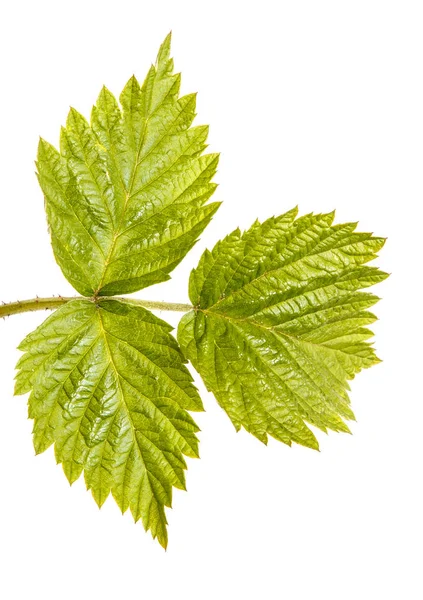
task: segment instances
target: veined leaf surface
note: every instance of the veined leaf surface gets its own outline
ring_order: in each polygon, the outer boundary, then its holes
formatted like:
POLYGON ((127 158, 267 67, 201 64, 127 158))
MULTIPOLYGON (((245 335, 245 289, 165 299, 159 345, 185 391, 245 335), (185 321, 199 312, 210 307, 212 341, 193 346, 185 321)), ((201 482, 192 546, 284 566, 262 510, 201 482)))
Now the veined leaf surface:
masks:
POLYGON ((191 248, 218 208, 219 203, 207 203, 216 187, 211 181, 218 163, 218 154, 203 155, 208 131, 206 126, 190 127, 195 116, 196 94, 179 97, 180 74, 173 74, 173 61, 170 57, 170 34, 161 46, 155 66, 151 67, 141 87, 134 76, 129 80, 120 97, 120 105, 108 89, 103 88, 93 109, 90 124, 75 108, 70 110, 66 125, 61 132, 60 152, 44 140, 40 140, 37 161, 38 178, 45 197, 45 203, 54 254, 66 278, 82 295, 113 295, 133 292, 150 285, 169 279, 169 274, 191 248))
POLYGON ((294 442, 317 449, 319 444, 306 422, 323 430, 348 431, 345 420, 354 419, 348 395, 349 381, 361 370, 379 362, 369 340, 373 334, 368 327, 376 318, 368 309, 379 300, 375 295, 361 290, 383 280, 388 275, 366 263, 374 259, 385 240, 366 233, 356 233, 356 223, 333 225, 333 214, 309 215, 296 219, 297 213, 295 209, 279 217, 256 223, 243 235, 238 229, 218 243, 212 251, 206 251, 190 277, 189 294, 195 309, 183 316, 178 331, 178 338, 183 350, 238 430, 242 426, 266 444, 269 435, 288 444, 294 442))
POLYGON ((135 520, 141 519, 145 527, 166 547, 167 541, 165 506, 171 506, 172 486, 185 489, 185 456, 198 457, 197 426, 187 411, 202 411, 202 404, 175 339, 168 332, 173 328, 147 310, 131 303, 101 298, 97 303, 85 299, 72 301, 60 308, 22 342, 19 348, 24 352, 17 365, 16 394, 29 392, 29 415, 34 421, 34 446, 38 454, 54 443, 57 461, 61 463, 68 479, 72 484, 84 470, 85 481, 100 507, 111 492, 123 512, 130 508, 135 520))

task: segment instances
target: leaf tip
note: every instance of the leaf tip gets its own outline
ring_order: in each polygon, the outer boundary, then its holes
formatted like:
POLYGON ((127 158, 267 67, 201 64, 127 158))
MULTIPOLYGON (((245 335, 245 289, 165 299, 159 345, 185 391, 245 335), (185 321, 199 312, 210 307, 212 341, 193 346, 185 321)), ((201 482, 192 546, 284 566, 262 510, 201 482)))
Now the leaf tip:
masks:
POLYGON ((168 546, 168 541, 167 537, 163 538, 160 536, 158 536, 158 540, 160 545, 161 545, 165 552, 167 552, 168 546))
POLYGON ((38 147, 38 159, 39 159, 41 154, 45 152, 50 146, 50 144, 41 136, 39 136, 38 147))
POLYGON ((379 249, 383 248, 385 245, 388 239, 388 237, 378 237, 377 239, 381 240, 380 241, 380 247, 379 249))
POLYGON ((160 67, 168 61, 170 57, 171 44, 172 38, 172 30, 170 30, 163 41, 160 47, 157 55, 156 64, 158 68, 160 67))

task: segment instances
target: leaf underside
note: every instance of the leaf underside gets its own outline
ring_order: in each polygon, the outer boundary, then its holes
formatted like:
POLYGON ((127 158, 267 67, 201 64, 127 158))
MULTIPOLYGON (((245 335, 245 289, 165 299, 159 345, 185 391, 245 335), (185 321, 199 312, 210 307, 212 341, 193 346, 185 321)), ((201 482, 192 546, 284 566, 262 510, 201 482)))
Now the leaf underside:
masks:
POLYGON ((203 407, 176 341, 170 334, 171 327, 144 308, 123 301, 100 299, 97 303, 87 300, 74 300, 60 308, 18 346, 24 353, 18 362, 15 394, 29 393, 29 417, 34 419, 34 444, 37 454, 54 444, 57 461, 62 464, 67 478, 71 484, 84 472, 85 481, 98 505, 102 505, 111 492, 122 512, 130 509, 136 521, 140 519, 165 548, 167 541, 165 506, 171 506, 172 487, 185 489, 185 456, 198 457, 197 426, 187 411, 201 411, 203 407))
POLYGON ((349 381, 361 370, 379 362, 369 340, 373 334, 367 327, 377 319, 368 309, 378 301, 378 297, 362 290, 387 278, 386 273, 365 264, 375 258, 385 240, 366 233, 356 233, 356 223, 332 225, 334 214, 307 215, 298 219, 296 208, 282 216, 255 223, 244 235, 237 229, 204 254, 190 276, 189 295, 195 309, 183 316, 178 331, 178 339, 183 350, 239 431, 241 426, 266 444, 269 435, 289 445, 293 442, 318 449, 318 441, 305 422, 324 430, 349 431, 345 420, 354 419, 348 395, 349 381))
POLYGON ((170 34, 161 46, 155 66, 151 66, 142 87, 133 76, 120 94, 120 105, 108 89, 103 88, 92 111, 90 123, 72 107, 65 126, 61 131, 60 152, 44 140, 40 140, 37 159, 38 178, 45 197, 45 204, 53 248, 56 259, 68 281, 84 296, 130 293, 170 278, 169 274, 192 247, 217 210, 219 203, 206 204, 217 186, 211 182, 218 163, 218 154, 204 155, 208 126, 190 127, 195 116, 196 94, 179 97, 181 74, 173 74, 173 61, 170 57, 170 34))

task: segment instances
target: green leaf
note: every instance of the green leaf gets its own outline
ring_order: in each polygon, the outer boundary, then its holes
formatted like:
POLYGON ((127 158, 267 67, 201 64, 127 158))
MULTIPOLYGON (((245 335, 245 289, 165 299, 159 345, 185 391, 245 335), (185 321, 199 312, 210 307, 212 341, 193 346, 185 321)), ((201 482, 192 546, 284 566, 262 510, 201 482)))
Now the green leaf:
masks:
POLYGON ((21 394, 31 391, 29 398, 29 415, 34 421, 34 446, 38 454, 54 443, 57 462, 61 463, 70 484, 78 479, 83 470, 87 487, 100 507, 111 492, 123 513, 130 508, 135 520, 140 519, 165 548, 167 541, 165 506, 171 506, 172 486, 185 490, 185 456, 198 457, 197 427, 187 411, 201 411, 203 407, 176 341, 169 332, 172 328, 147 310, 131 302, 101 299, 96 303, 89 300, 73 300, 59 309, 18 346, 24 353, 17 364, 16 393, 21 394))
POLYGON ((217 186, 211 182, 218 163, 218 154, 204 155, 208 126, 190 127, 195 116, 196 94, 190 94, 179 98, 180 74, 173 74, 169 35, 161 46, 155 66, 151 66, 142 87, 134 76, 129 80, 120 97, 120 105, 108 89, 103 88, 92 111, 90 124, 74 108, 70 110, 66 125, 61 132, 60 152, 44 140, 40 140, 37 161, 38 178, 45 197, 45 204, 55 257, 68 281, 83 295, 111 295, 133 292, 150 285, 169 279, 169 274, 192 247, 217 210, 219 203, 207 203, 217 186))
POLYGON ((238 430, 242 426, 266 444, 269 435, 289 445, 293 442, 318 449, 318 442, 305 422, 324 430, 349 431, 345 420, 354 419, 348 396, 349 382, 360 370, 379 362, 369 341, 372 335, 368 327, 376 318, 368 309, 378 301, 377 296, 361 290, 385 279, 387 275, 376 268, 364 264, 374 259, 385 240, 366 233, 356 233, 356 223, 332 225, 334 214, 309 215, 296 219, 297 209, 278 217, 255 223, 244 235, 236 230, 203 254, 198 266, 191 274, 189 292, 195 309, 184 316, 178 329, 178 338, 183 350, 238 430))

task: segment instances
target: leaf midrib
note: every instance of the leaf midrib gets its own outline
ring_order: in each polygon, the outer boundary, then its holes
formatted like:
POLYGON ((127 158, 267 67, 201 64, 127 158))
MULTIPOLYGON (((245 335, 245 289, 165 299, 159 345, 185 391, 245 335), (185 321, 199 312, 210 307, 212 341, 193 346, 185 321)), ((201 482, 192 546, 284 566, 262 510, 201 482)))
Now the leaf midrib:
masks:
MULTIPOLYGON (((128 188, 125 187, 125 201, 117 227, 112 239, 112 243, 108 255, 105 259, 103 272, 97 289, 95 295, 99 293, 103 285, 106 273, 116 248, 117 239, 124 234, 126 230, 121 230, 126 212, 129 202, 133 197, 149 187, 153 183, 171 169, 178 161, 181 157, 180 156, 166 169, 140 189, 133 193, 133 188, 135 180, 136 174, 140 166, 146 159, 168 135, 168 131, 186 110, 186 105, 183 109, 172 121, 165 134, 159 137, 155 144, 149 150, 144 156, 141 156, 145 140, 148 122, 155 113, 163 104, 170 93, 172 86, 160 104, 158 104, 152 112, 148 113, 151 105, 152 91, 149 95, 147 112, 148 114, 143 121, 143 129, 138 148, 136 158, 131 176, 130 182, 128 188)), ((152 85, 154 89, 155 79, 152 85)), ((190 148, 194 142, 187 147, 190 148)), ((158 76, 156 71, 155 76, 158 76)))
MULTIPOLYGON (((250 345, 248 338, 244 340, 250 347, 254 354, 274 375, 283 387, 288 389, 297 404, 304 409, 304 404, 309 407, 310 415, 320 416, 316 407, 309 403, 306 398, 301 396, 296 389, 294 389, 276 372, 272 366, 255 348, 250 345)), ((284 346, 285 350, 288 354, 291 360, 304 375, 306 379, 310 381, 313 386, 317 388, 322 397, 326 397, 326 393, 321 387, 318 381, 315 381, 312 376, 298 361, 292 354, 288 348, 284 346)), ((227 318, 239 332, 243 338, 245 338, 243 330, 240 330, 236 323, 243 322, 249 322, 254 325, 271 333, 277 337, 279 332, 275 331, 271 328, 266 327, 246 319, 237 319, 227 318)), ((329 402, 326 415, 332 418, 337 418, 336 410, 334 406, 329 402)), ((258 397, 255 399, 265 411, 273 419, 287 428, 284 424, 279 421, 272 413, 267 410, 258 397)), ((296 342, 302 342, 302 340, 288 334, 284 334, 286 338, 290 338, 296 342)), ((332 375, 340 384, 344 385, 343 381, 339 379, 336 374, 330 371, 332 375)), ((329 387, 329 382, 323 372, 322 374, 329 387)), ((305 420, 312 423, 309 419, 305 415, 305 420)), ((215 340, 215 346, 220 349, 215 340)), ((305 342, 318 346, 311 342, 305 342)), ((291 435, 293 434, 287 429, 291 435)))
MULTIPOLYGON (((145 116, 143 120, 143 128, 138 147, 135 161, 128 188, 125 192, 125 200, 116 230, 113 236, 112 241, 108 255, 105 260, 103 271, 97 290, 95 292, 96 296, 102 288, 105 276, 111 259, 115 250, 118 235, 123 223, 124 216, 126 212, 134 183, 136 173, 139 166, 139 161, 143 146, 149 117, 145 116)), ((150 107, 152 93, 148 96, 147 113, 150 107)), ((152 83, 154 88, 155 79, 152 83)))
MULTIPOLYGON (((323 254, 333 252, 333 250, 340 250, 352 244, 349 242, 333 249, 329 248, 322 251, 308 253, 293 260, 287 262, 277 267, 269 269, 253 279, 248 281, 239 288, 230 293, 230 295, 221 298, 210 308, 214 308, 229 298, 231 298, 242 291, 248 286, 277 271, 283 271, 286 267, 291 266, 303 260, 313 256, 319 256, 323 254)), ((376 254, 371 254, 367 260, 359 263, 355 263, 352 265, 348 265, 348 268, 356 268, 376 258, 376 254)), ((317 246, 321 240, 318 240, 316 244, 317 246)))
MULTIPOLYGON (((148 469, 145 462, 141 448, 136 435, 136 430, 132 420, 129 408, 125 400, 125 396, 120 381, 120 374, 114 361, 113 357, 107 337, 108 333, 106 331, 101 314, 101 310, 99 307, 98 312, 98 316, 101 333, 104 339, 106 348, 109 358, 109 363, 114 372, 121 399, 121 405, 124 409, 131 426, 132 439, 133 443, 138 449, 140 459, 142 463, 149 482, 149 486, 151 493, 158 505, 162 505, 162 503, 156 495, 155 490, 150 481, 150 474, 154 476, 148 469)), ((166 523, 162 523, 162 527, 166 528, 166 523)), ((137 510, 139 510, 139 500, 138 502, 137 510)))

